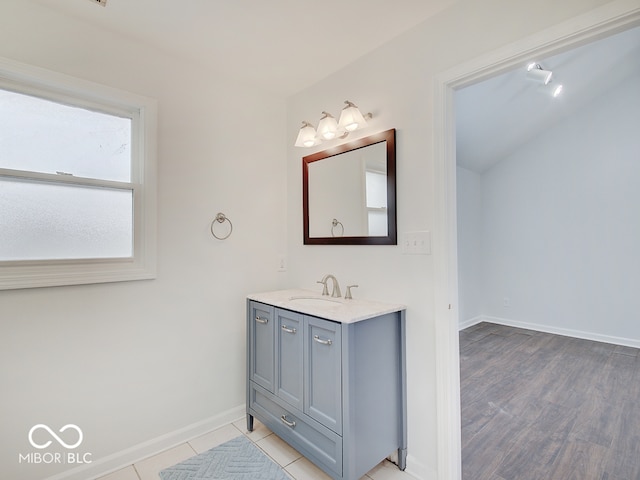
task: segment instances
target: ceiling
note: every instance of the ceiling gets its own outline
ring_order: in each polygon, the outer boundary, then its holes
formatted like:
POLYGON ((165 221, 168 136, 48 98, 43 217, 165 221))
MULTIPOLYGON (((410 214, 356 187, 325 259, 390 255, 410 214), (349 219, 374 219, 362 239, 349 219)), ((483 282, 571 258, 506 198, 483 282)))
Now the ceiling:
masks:
MULTIPOLYGON (((326 0, 319 2, 308 0, 149 0, 108 0, 105 8, 92 0, 25 0, 148 45, 168 54, 184 58, 227 77, 279 95, 289 96, 312 85, 453 4, 459 0, 326 0)), ((555 73, 552 85, 563 84, 564 94, 555 100, 541 90, 537 84, 527 79, 525 66, 460 90, 456 94, 457 163, 476 172, 484 171, 531 139, 626 78, 640 73, 640 27, 545 59, 533 59, 555 73)))
POLYGON ((267 91, 287 96, 306 88, 446 8, 458 0, 324 0, 320 2, 309 0, 151 0, 107 0, 105 8, 92 0, 30 0, 43 6, 149 45, 171 54, 189 59, 234 79, 256 85, 267 91))
POLYGON ((520 68, 459 90, 455 93, 456 113, 456 152, 458 165, 481 174, 524 144, 627 79, 635 76, 640 78, 640 26, 551 57, 530 59, 539 63, 547 70, 553 70, 553 78, 548 87, 563 85, 563 93, 555 99, 549 93, 550 88, 544 89, 537 83, 527 78, 526 63, 520 68))

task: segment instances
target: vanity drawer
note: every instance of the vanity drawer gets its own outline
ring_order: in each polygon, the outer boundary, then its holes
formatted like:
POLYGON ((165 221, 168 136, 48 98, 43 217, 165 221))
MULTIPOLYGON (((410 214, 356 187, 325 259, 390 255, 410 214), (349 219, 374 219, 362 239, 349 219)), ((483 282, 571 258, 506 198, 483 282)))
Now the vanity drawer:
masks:
POLYGON ((302 413, 291 408, 287 408, 278 403, 276 398, 257 387, 251 387, 250 408, 257 414, 257 418, 261 421, 270 429, 284 440, 295 446, 297 450, 326 471, 342 477, 342 438, 330 430, 324 427, 302 413))

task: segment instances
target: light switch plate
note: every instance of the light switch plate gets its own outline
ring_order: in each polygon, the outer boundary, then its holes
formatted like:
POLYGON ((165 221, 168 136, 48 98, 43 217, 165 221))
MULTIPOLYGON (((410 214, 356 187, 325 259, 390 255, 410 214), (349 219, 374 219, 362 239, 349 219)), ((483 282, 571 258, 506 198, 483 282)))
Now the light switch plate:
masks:
POLYGON ((414 232, 404 232, 402 236, 402 253, 412 255, 427 255, 431 254, 431 242, 430 231, 416 231, 414 232))

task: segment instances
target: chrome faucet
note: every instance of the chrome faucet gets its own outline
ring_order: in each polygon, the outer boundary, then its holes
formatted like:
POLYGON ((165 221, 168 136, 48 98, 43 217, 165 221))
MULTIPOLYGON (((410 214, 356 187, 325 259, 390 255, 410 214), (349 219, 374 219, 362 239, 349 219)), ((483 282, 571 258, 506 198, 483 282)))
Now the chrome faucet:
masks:
POLYGON ((328 290, 327 283, 330 278, 333 281, 332 288, 333 286, 331 296, 334 297, 341 297, 341 293, 338 281, 334 275, 328 274, 323 277, 321 281, 316 282, 324 285, 322 295, 329 295, 328 290))

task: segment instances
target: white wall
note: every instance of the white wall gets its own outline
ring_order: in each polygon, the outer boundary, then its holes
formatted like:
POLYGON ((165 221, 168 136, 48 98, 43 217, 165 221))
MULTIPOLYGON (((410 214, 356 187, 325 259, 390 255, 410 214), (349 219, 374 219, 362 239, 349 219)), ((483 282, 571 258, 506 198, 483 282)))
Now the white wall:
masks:
MULTIPOLYGON (((83 451, 91 452, 96 463, 108 456, 199 422, 209 426, 241 416, 245 398, 245 294, 276 288, 283 279, 276 271, 277 252, 284 252, 285 210, 285 100, 260 93, 257 89, 222 80, 220 75, 87 25, 26 0, 3 0, 0 4, 0 56, 156 98, 159 106, 158 273, 157 280, 71 287, 45 288, 0 292, 0 478, 28 480, 46 478, 69 466, 18 465, 18 453, 31 451, 26 434, 38 422, 57 428, 71 422, 84 430, 83 451), (233 234, 225 242, 214 239, 209 232, 209 224, 220 210, 233 221, 233 234), (260 125, 250 143, 241 137, 247 123, 260 125)), ((151 451, 163 442, 147 446, 151 451)))
POLYGON ((374 118, 360 136, 396 127, 397 134, 398 231, 433 230, 435 212, 434 199, 433 102, 434 78, 437 74, 606 2, 566 1, 511 2, 501 0, 461 1, 461 2, 312 87, 290 98, 287 118, 289 141, 288 167, 289 281, 291 285, 317 289, 315 282, 326 273, 334 273, 342 284, 357 283, 361 286, 353 291, 356 297, 406 303, 408 323, 409 451, 408 469, 422 478, 435 478, 437 473, 436 402, 436 366, 434 332, 434 282, 433 256, 402 256, 400 246, 306 246, 302 245, 301 176, 301 157, 322 148, 300 149, 292 146, 301 120, 314 121, 324 108, 336 115, 344 99, 352 100, 364 111, 373 111, 374 118))
POLYGON ((640 136, 640 77, 635 77, 625 82, 528 143, 482 176, 483 230, 481 252, 484 262, 483 276, 484 315, 576 332, 640 343, 640 325, 637 321, 637 313, 640 309, 640 255, 637 248, 640 243, 640 136), (503 307, 504 296, 510 299, 511 307, 503 307))
POLYGON ((483 228, 482 189, 482 178, 480 174, 458 166, 456 170, 457 191, 458 271, 459 311, 459 319, 463 327, 465 322, 473 322, 479 316, 483 314, 483 255, 481 249, 481 243, 483 228))
POLYGON ((301 156, 312 152, 292 147, 300 120, 312 119, 324 109, 338 110, 347 98, 376 115, 365 134, 397 128, 398 231, 431 230, 434 224, 433 153, 433 79, 436 74, 602 4, 607 0, 585 0, 513 2, 506 0, 465 0, 300 94, 285 103, 253 89, 222 80, 219 74, 189 65, 128 40, 98 30, 26 0, 3 0, 0 6, 0 55, 159 99, 159 277, 155 281, 0 292, 0 370, 2 426, 0 430, 0 464, 3 478, 35 479, 49 476, 62 469, 54 466, 41 469, 17 465, 17 453, 28 447, 26 433, 36 422, 58 425, 75 422, 85 430, 84 446, 96 460, 228 411, 244 403, 244 294, 284 286, 318 288, 314 282, 330 271, 344 284, 359 283, 354 295, 408 304, 409 433, 409 469, 423 478, 435 478, 437 466, 433 277, 433 256, 402 256, 399 247, 302 246, 301 156), (234 221, 234 234, 221 243, 208 234, 209 223, 220 210, 234 221), (241 127, 251 120, 262 126, 254 142, 241 141, 241 127), (281 277, 275 272, 276 252, 287 252, 289 272, 281 277))

